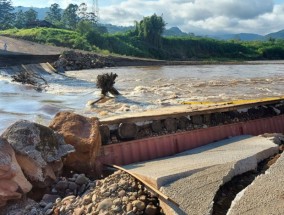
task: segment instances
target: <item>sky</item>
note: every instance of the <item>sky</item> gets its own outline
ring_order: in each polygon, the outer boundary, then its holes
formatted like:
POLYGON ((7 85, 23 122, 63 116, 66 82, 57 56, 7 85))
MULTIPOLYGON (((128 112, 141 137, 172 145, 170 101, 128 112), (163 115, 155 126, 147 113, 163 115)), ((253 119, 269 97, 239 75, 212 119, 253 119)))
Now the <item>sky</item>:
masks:
MULTIPOLYGON (((133 25, 135 20, 139 21, 145 17, 153 14, 162 15, 166 23, 168 28, 177 26, 183 31, 193 33, 199 35, 204 35, 226 33, 255 33, 263 35, 284 29, 284 0, 98 0, 100 21, 103 23, 108 23, 116 25, 125 26, 133 25)), ((47 0, 44 1, 40 0, 36 1, 32 0, 12 0, 13 6, 19 6, 48 7, 53 3, 58 3, 64 10, 69 3, 79 4, 84 2, 91 6, 93 1, 91 0, 65 0, 61 1, 47 0)))

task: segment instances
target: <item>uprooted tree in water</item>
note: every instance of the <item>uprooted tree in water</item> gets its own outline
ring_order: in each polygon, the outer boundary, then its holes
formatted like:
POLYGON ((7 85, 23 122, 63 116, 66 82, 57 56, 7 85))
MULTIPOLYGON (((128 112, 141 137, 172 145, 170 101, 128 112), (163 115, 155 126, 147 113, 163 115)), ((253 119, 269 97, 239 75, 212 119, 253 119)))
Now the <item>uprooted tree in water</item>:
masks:
POLYGON ((99 99, 91 103, 92 104, 94 104, 98 102, 107 96, 108 92, 109 93, 115 96, 120 95, 120 94, 116 88, 114 87, 115 81, 115 79, 119 76, 115 73, 104 73, 106 74, 98 75, 97 78, 96 84, 98 89, 99 87, 101 90, 102 97, 99 99))
POLYGON ((97 78, 97 83, 96 81, 97 87, 101 89, 101 94, 104 96, 106 96, 108 92, 112 94, 113 95, 119 95, 120 93, 114 88, 115 80, 118 76, 116 73, 104 73, 106 74, 98 75, 97 78))
POLYGON ((23 70, 12 76, 12 81, 17 82, 24 84, 32 85, 37 91, 42 91, 45 86, 48 86, 48 84, 46 80, 41 76, 39 74, 35 74, 29 71, 23 70))

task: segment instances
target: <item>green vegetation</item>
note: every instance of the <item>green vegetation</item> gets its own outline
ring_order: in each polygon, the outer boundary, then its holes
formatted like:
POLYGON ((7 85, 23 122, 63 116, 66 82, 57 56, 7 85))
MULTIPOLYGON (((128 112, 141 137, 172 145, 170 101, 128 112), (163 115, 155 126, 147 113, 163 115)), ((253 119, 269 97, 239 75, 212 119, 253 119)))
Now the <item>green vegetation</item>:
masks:
POLYGON ((14 9, 10 0, 0 0, 0 30, 9 28, 13 26, 12 23, 14 18, 14 14, 12 13, 13 9, 14 9))
POLYGON ((171 60, 246 60, 277 59, 284 59, 284 40, 266 41, 243 42, 239 41, 220 41, 206 38, 190 37, 161 37, 161 42, 162 46, 158 47, 138 36, 132 31, 125 33, 111 35, 106 33, 99 33, 102 31, 92 27, 91 30, 87 30, 88 22, 82 22, 75 31, 71 30, 51 28, 45 28, 41 27, 28 29, 12 29, 0 31, 1 35, 24 39, 41 43, 90 51, 94 51, 104 53, 111 53, 130 56, 171 60))
POLYGON ((164 32, 166 24, 165 23, 162 17, 155 14, 149 17, 144 17, 144 19, 139 22, 136 22, 136 28, 134 32, 136 35, 143 39, 150 44, 158 48, 160 48, 162 45, 162 33, 164 32))
POLYGON ((110 53, 131 56, 152 58, 170 60, 250 60, 273 59, 284 59, 284 40, 270 38, 268 41, 260 41, 244 42, 236 40, 226 41, 221 41, 207 38, 197 37, 193 35, 185 35, 178 37, 166 36, 162 36, 165 29, 165 22, 162 16, 152 15, 136 23, 136 28, 123 33, 108 34, 107 30, 97 22, 96 14, 89 12, 87 5, 83 3, 79 6, 75 4, 69 4, 65 10, 60 9, 58 4, 55 3, 51 5, 44 21, 37 19, 37 13, 32 9, 26 12, 20 11, 14 14, 11 0, 0 0, 0 34, 12 37, 20 38, 41 43, 103 53, 110 53))
POLYGON ((92 47, 90 43, 86 40, 86 38, 81 35, 77 32, 68 30, 61 29, 47 28, 33 28, 29 29, 12 29, 6 30, 1 32, 1 35, 28 40, 40 43, 53 45, 58 46, 67 47, 77 49, 87 50, 91 51, 92 47))
POLYGON ((271 39, 271 38, 267 41, 262 41, 246 42, 242 42, 241 44, 249 49, 254 50, 256 53, 261 59, 276 60, 284 59, 284 40, 282 39, 271 39))

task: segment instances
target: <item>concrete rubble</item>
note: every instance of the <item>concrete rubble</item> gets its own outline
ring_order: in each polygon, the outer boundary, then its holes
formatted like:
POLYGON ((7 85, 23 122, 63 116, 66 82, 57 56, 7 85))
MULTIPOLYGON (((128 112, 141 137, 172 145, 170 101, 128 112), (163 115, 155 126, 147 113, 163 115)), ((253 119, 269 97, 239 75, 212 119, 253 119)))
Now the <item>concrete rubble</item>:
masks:
POLYGON ((178 207, 171 203, 166 201, 163 204, 165 212, 172 214, 196 214, 200 215, 212 213, 214 198, 221 185, 229 181, 235 176, 256 169, 259 162, 273 155, 278 152, 278 146, 271 140, 267 138, 258 136, 257 137, 247 136, 240 136, 217 142, 182 153, 171 157, 125 166, 125 168, 144 178, 158 188, 164 193, 176 201, 181 206, 178 207))
POLYGON ((250 185, 236 196, 235 200, 233 201, 230 209, 227 214, 230 215, 247 215, 264 214, 268 214, 275 215, 284 214, 283 201, 284 195, 284 189, 282 185, 284 182, 284 173, 283 169, 284 167, 284 158, 283 153, 278 160, 263 174, 257 177, 251 185, 250 185))

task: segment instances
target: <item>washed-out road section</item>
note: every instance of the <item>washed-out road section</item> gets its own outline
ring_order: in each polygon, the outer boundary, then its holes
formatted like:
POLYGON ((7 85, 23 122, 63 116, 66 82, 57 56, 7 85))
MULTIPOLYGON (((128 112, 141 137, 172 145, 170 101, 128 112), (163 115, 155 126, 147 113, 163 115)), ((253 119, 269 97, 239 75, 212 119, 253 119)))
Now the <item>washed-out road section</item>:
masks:
MULTIPOLYGON (((235 176, 256 169, 259 162, 273 155, 278 152, 278 146, 272 140, 259 136, 255 137, 251 136, 238 136, 184 152, 175 156, 125 166, 126 169, 143 178, 179 204, 179 207, 170 202, 164 201, 163 206, 167 214, 181 214, 202 215, 211 214, 213 209, 214 198, 217 192, 222 185, 229 181, 235 176)), ((237 207, 238 203, 237 201, 234 206, 237 207)))

